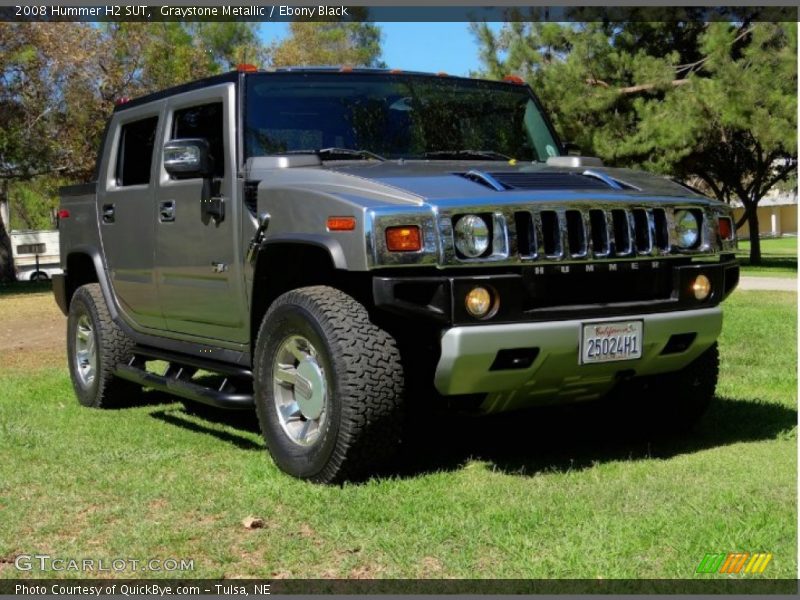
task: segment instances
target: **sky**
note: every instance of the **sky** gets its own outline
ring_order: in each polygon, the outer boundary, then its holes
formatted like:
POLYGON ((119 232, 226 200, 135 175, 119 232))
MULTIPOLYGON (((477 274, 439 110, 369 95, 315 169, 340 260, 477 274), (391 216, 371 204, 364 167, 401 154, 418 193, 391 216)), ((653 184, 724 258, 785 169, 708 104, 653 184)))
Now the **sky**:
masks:
MULTIPOLYGON (((396 22, 378 23, 382 31, 383 59, 390 68, 431 72, 443 71, 452 75, 466 75, 480 67, 477 44, 469 29, 469 23, 463 22, 411 23, 396 22)), ((261 29, 262 38, 267 43, 287 35, 288 23, 263 23, 261 29)), ((491 24, 494 28, 498 28, 500 24, 491 24)))

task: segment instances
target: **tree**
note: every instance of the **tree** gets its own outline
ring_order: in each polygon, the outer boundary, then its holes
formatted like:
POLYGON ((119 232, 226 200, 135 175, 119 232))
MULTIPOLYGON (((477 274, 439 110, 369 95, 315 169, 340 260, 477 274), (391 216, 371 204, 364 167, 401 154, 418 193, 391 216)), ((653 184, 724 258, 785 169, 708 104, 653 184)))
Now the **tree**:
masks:
MULTIPOLYGON (((52 203, 57 186, 65 181, 86 181, 92 177, 96 155, 105 123, 117 99, 141 95, 190 80, 218 73, 246 60, 258 60, 264 56, 264 49, 259 42, 255 23, 116 23, 98 27, 83 23, 0 23, 0 209, 0 263, 0 280, 13 276, 5 219, 10 193, 15 194, 23 209, 47 206, 41 200, 42 195, 49 195, 52 203)), ((29 222, 41 222, 31 211, 29 222)))
POLYGON ((381 32, 379 27, 373 24, 364 22, 307 22, 293 21, 290 25, 290 36, 274 44, 268 49, 269 61, 272 66, 306 66, 341 65, 371 67, 383 67, 384 63, 380 61, 381 49, 381 32))
POLYGON ((703 22, 698 20, 614 23, 589 22, 572 24, 511 22, 496 35, 484 24, 473 24, 486 74, 495 78, 513 71, 525 76, 552 112, 555 122, 565 136, 614 165, 638 167, 684 179, 699 179, 709 193, 726 202, 741 200, 746 214, 736 227, 749 222, 752 264, 761 262, 756 205, 771 188, 793 176, 797 160, 796 134, 797 32, 792 23, 753 22, 744 14, 733 21, 703 22))

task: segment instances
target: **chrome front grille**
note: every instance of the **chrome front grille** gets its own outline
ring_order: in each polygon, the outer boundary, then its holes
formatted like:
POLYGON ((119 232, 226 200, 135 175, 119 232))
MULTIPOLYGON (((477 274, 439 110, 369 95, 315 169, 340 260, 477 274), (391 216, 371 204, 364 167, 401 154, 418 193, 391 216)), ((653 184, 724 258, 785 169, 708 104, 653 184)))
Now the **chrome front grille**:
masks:
POLYGON ((667 212, 662 208, 630 208, 592 209, 571 208, 516 211, 514 217, 516 227, 518 255, 523 258, 536 259, 541 258, 555 260, 566 259, 631 257, 668 254, 671 250, 667 212))

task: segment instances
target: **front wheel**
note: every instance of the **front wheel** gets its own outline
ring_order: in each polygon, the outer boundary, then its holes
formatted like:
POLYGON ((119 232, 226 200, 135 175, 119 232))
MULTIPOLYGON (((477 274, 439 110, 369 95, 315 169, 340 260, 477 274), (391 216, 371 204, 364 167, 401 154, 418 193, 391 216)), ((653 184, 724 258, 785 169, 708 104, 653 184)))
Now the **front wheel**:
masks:
POLYGON ((718 347, 715 343, 691 363, 679 371, 632 380, 620 390, 624 404, 625 412, 636 414, 646 411, 646 428, 657 432, 684 431, 692 428, 708 409, 714 397, 719 373, 719 354, 718 347))
POLYGON ((254 360, 254 393, 259 423, 269 451, 279 468, 296 477, 327 483, 360 478, 369 474, 387 461, 398 449, 402 427, 404 379, 399 352, 393 337, 372 323, 364 306, 342 291, 327 286, 313 286, 290 291, 276 299, 264 318, 257 339, 254 360))

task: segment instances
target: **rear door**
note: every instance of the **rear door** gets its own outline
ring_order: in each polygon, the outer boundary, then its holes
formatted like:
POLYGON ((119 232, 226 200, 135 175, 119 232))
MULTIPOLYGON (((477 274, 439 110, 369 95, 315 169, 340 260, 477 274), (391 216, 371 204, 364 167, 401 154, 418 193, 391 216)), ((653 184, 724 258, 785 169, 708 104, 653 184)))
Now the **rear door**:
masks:
POLYGON ((155 205, 156 142, 161 134, 163 101, 117 112, 111 125, 109 149, 102 160, 98 184, 97 201, 98 220, 105 258, 112 286, 120 309, 128 321, 138 328, 165 329, 165 322, 161 313, 154 272, 156 210, 155 205))
POLYGON ((214 168, 212 195, 223 199, 225 215, 221 222, 204 216, 202 203, 203 179, 173 179, 163 167, 160 148, 156 205, 159 212, 156 234, 156 269, 162 310, 169 330, 189 336, 243 343, 249 340, 249 331, 242 268, 241 249, 236 246, 236 233, 240 228, 241 212, 235 197, 236 170, 235 153, 235 84, 228 83, 174 96, 167 101, 162 144, 171 139, 186 138, 204 138, 209 142, 214 168))

